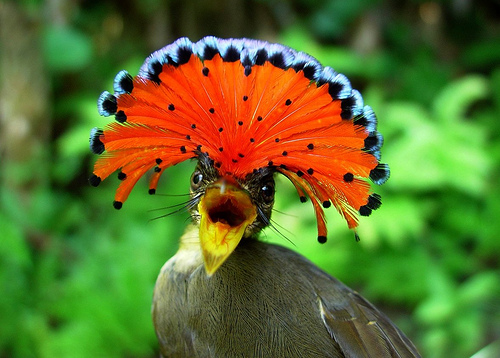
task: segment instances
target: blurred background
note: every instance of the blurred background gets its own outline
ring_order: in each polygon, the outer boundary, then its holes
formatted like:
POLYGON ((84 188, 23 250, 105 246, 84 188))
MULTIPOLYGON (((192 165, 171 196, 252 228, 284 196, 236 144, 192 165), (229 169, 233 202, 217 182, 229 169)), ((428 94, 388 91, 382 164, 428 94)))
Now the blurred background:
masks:
POLYGON ((188 219, 187 213, 162 218, 183 198, 167 196, 187 193, 194 162, 173 167, 163 176, 156 196, 148 196, 146 180, 140 181, 121 211, 113 210, 112 203, 117 181, 107 180, 96 189, 87 184, 95 157, 88 149, 89 130, 112 120, 99 117, 95 103, 102 90, 111 90, 115 73, 124 68, 134 75, 148 54, 184 35, 195 41, 206 35, 258 38, 282 43, 308 53, 347 76, 379 117, 379 129, 385 137, 382 160, 391 165, 391 179, 376 191, 382 194, 384 205, 369 218, 361 220, 359 244, 336 212, 328 212, 330 238, 324 246, 317 243, 314 213, 310 204, 301 204, 291 184, 280 179, 274 223, 282 235, 268 228, 261 238, 292 247, 362 294, 388 314, 415 343, 425 357, 468 357, 500 338, 500 102, 500 5, 499 1, 337 0, 118 0, 112 1, 70 0, 0 0, 0 357, 157 357, 157 344, 149 314, 153 287, 161 266, 177 250, 177 241, 188 219))

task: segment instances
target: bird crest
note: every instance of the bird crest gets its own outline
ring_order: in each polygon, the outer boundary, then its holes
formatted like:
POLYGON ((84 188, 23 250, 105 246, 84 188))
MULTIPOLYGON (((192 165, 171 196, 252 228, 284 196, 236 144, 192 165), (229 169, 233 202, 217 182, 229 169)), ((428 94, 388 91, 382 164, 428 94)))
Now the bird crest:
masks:
POLYGON ((99 113, 104 116, 115 116, 115 121, 100 129, 94 128, 91 133, 90 146, 93 153, 100 154, 89 182, 95 186, 117 170, 121 182, 116 192, 113 207, 120 208, 139 179, 148 171, 152 171, 148 193, 155 194, 160 177, 167 168, 191 158, 207 156, 220 175, 229 175, 242 180, 255 171, 266 166, 286 176, 294 185, 302 202, 309 196, 313 205, 318 225, 318 241, 325 242, 327 234, 324 208, 335 207, 352 230, 358 226, 358 215, 367 216, 381 205, 380 196, 372 192, 368 179, 380 186, 389 178, 389 167, 380 163, 381 136, 377 131, 377 121, 373 109, 364 105, 360 93, 351 87, 349 80, 329 67, 324 67, 313 57, 282 45, 247 39, 224 39, 206 37, 195 43, 183 37, 148 56, 135 78, 125 71, 119 72, 114 81, 114 94, 104 91, 98 99, 99 113))

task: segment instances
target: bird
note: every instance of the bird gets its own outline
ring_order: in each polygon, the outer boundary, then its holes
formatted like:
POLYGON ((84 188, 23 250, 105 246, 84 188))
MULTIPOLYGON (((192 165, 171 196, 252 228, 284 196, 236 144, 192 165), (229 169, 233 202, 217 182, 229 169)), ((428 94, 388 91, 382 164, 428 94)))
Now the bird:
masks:
POLYGON ((293 250, 260 240, 261 230, 270 226, 276 189, 275 177, 282 174, 292 183, 301 202, 311 202, 316 218, 319 244, 327 241, 326 208, 335 208, 359 241, 357 230, 359 216, 368 216, 381 206, 381 197, 372 191, 369 180, 378 185, 384 184, 391 174, 388 165, 380 162, 383 137, 377 130, 377 116, 346 77, 307 54, 283 45, 260 40, 206 36, 195 43, 184 37, 150 54, 135 77, 123 69, 115 77, 113 94, 104 90, 97 101, 99 115, 116 119, 102 128, 92 128, 90 135, 90 150, 99 155, 89 182, 95 187, 116 171, 120 182, 113 203, 114 208, 120 209, 139 179, 146 175, 150 177, 148 193, 154 196, 161 176, 167 168, 190 159, 197 162, 189 182, 190 196, 185 206, 192 219, 180 239, 178 252, 161 268, 153 294, 152 317, 161 357, 420 357, 417 348, 387 316, 359 294, 293 250))

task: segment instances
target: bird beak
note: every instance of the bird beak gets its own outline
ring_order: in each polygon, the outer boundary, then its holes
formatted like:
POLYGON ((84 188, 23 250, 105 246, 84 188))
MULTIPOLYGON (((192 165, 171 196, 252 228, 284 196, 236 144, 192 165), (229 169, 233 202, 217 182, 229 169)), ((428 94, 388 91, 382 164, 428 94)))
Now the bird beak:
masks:
POLYGON ((242 188, 237 182, 232 179, 227 177, 223 177, 208 187, 205 192, 198 205, 198 210, 201 216, 200 223, 200 239, 206 272, 210 277, 221 266, 234 250, 243 236, 247 227, 254 221, 257 215, 256 209, 247 191, 242 188))

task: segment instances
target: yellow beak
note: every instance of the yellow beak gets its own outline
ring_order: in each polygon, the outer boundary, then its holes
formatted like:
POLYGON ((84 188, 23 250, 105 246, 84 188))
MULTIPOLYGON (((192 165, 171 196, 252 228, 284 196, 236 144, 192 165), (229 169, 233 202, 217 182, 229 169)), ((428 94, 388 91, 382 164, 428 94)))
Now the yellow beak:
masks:
POLYGON ((200 230, 199 234, 206 272, 210 277, 221 266, 234 250, 243 236, 247 227, 254 221, 257 215, 256 209, 252 202, 248 193, 236 182, 232 178, 224 177, 209 186, 198 204, 198 210, 201 216, 200 223, 200 230))

